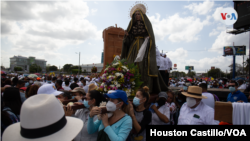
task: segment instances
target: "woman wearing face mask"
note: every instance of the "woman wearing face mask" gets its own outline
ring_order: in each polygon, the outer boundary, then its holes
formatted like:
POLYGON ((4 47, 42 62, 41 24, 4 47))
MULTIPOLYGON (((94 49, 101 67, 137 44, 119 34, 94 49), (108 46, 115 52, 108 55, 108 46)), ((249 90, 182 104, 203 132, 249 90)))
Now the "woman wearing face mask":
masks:
MULTIPOLYGON (((105 101, 105 99, 102 94, 99 91, 93 90, 86 94, 86 98, 83 103, 84 105, 87 108, 80 109, 75 111, 71 109, 71 106, 67 111, 64 107, 65 111, 65 115, 68 116, 73 116, 80 119, 84 122, 84 125, 82 129, 75 138, 74 141, 95 141, 97 140, 97 136, 98 132, 97 131, 92 134, 89 134, 87 130, 87 125, 89 117, 90 112, 93 107, 98 106, 99 106, 102 101, 105 101)), ((97 120, 97 116, 94 116, 92 119, 92 121, 96 121, 97 120)), ((80 102, 75 102, 75 104, 81 105, 82 103, 80 102)))
POLYGON ((120 141, 125 141, 127 138, 132 128, 132 121, 131 117, 127 114, 129 110, 127 95, 124 91, 120 90, 115 90, 117 91, 105 95, 109 100, 106 106, 107 110, 108 111, 113 113, 113 114, 109 119, 107 114, 102 114, 101 113, 101 108, 97 107, 92 108, 89 117, 87 128, 89 134, 94 134, 97 130, 98 132, 97 140, 101 140, 120 141), (94 115, 99 115, 97 114, 101 114, 100 117, 101 115, 101 120, 98 120, 94 122, 93 119, 94 115))
POLYGON ((168 96, 166 92, 161 92, 160 91, 159 96, 156 100, 156 103, 152 103, 150 107, 152 108, 148 109, 152 112, 152 119, 151 124, 154 125, 161 125, 170 124, 169 120, 170 118, 170 111, 169 107, 165 104, 167 100, 168 96))
POLYGON ((167 107, 168 106, 170 110, 170 124, 173 125, 174 125, 174 117, 173 117, 176 111, 177 107, 176 106, 176 102, 175 97, 173 92, 170 91, 167 93, 168 97, 166 103, 167 107))
POLYGON ((139 89, 136 94, 133 100, 133 106, 131 103, 130 108, 130 114, 132 118, 133 122, 133 128, 130 137, 131 140, 140 141, 146 141, 146 125, 149 125, 150 121, 151 123, 152 116, 151 112, 147 109, 145 108, 147 103, 148 103, 149 97, 149 92, 148 94, 149 88, 146 86, 142 88, 144 89, 139 89))

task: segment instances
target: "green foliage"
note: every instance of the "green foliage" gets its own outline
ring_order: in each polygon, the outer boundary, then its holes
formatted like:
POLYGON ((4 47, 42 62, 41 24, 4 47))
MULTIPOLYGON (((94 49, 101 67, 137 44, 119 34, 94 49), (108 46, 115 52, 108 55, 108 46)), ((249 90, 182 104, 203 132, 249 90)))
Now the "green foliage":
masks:
POLYGON ((42 71, 42 68, 36 64, 32 64, 29 68, 29 72, 32 73, 36 73, 37 71, 37 73, 42 71))
POLYGON ((17 71, 23 71, 22 67, 14 67, 14 70, 17 71))
POLYGON ((190 71, 187 75, 187 76, 192 77, 192 78, 196 76, 196 72, 194 71, 190 71))
MULTIPOLYGON (((72 74, 77 74, 78 73, 78 69, 73 69, 71 70, 72 74)), ((81 69, 80 72, 81 73, 82 73, 81 69)))
POLYGON ((212 69, 208 71, 208 77, 218 78, 222 77, 225 77, 226 76, 224 72, 223 72, 218 68, 214 68, 216 69, 212 69))
POLYGON ((63 67, 64 72, 70 72, 70 68, 74 65, 70 64, 65 64, 63 67))
POLYGON ((177 78, 181 77, 185 77, 186 75, 186 73, 185 72, 173 71, 172 72, 172 77, 177 78))
POLYGON ((55 65, 49 67, 49 71, 57 71, 58 70, 57 66, 53 66, 55 65))
POLYGON ((125 59, 121 59, 123 60, 115 60, 110 64, 111 65, 107 64, 103 74, 101 77, 101 81, 99 83, 99 87, 96 89, 98 90, 102 93, 106 93, 109 90, 115 89, 119 89, 124 90, 127 94, 127 96, 131 98, 135 96, 136 91, 141 87, 143 83, 141 80, 141 76, 139 72, 139 69, 137 65, 133 63, 127 63, 129 62, 125 59))

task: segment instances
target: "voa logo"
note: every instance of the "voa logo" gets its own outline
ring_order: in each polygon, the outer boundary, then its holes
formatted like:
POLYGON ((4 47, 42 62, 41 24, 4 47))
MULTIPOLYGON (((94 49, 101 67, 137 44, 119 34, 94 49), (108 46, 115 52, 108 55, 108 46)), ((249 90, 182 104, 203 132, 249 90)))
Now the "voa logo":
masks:
POLYGON ((223 8, 221 12, 221 18, 223 22, 227 25, 232 25, 236 22, 238 18, 238 14, 237 13, 234 9, 235 8, 223 8))

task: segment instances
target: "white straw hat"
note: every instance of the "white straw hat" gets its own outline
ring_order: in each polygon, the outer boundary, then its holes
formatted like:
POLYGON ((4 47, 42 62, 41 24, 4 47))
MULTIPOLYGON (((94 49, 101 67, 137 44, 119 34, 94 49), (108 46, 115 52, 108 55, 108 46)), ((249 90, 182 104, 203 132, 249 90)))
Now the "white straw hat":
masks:
POLYGON ((79 133, 83 126, 83 122, 79 119, 71 117, 66 117, 63 109, 58 101, 54 95, 43 94, 39 95, 36 95, 29 98, 23 103, 20 114, 20 122, 11 125, 6 128, 3 134, 2 139, 4 141, 34 141, 32 140, 39 141, 71 141, 79 133))
POLYGON ((46 85, 42 85, 38 90, 37 94, 53 94, 55 96, 62 94, 64 92, 58 91, 57 92, 56 86, 55 88, 54 84, 44 84, 46 85))

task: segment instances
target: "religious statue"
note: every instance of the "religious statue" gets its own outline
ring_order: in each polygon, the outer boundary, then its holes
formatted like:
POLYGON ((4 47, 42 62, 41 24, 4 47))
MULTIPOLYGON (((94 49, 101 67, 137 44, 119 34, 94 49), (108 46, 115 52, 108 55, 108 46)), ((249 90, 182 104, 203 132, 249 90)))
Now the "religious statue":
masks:
POLYGON ((156 51, 155 38, 152 26, 146 14, 146 7, 142 4, 137 4, 131 9, 130 14, 131 19, 124 36, 121 57, 121 59, 127 59, 129 63, 135 63, 138 65, 139 71, 141 75, 141 81, 143 81, 142 87, 144 86, 148 86, 149 88, 149 92, 151 93, 155 93, 157 94, 162 91, 167 91, 168 89, 164 82, 164 81, 159 72, 156 63, 156 51), (141 47, 145 40, 149 40, 148 41, 146 45, 146 48, 142 61, 138 62, 135 62, 136 59, 139 51, 141 47))

